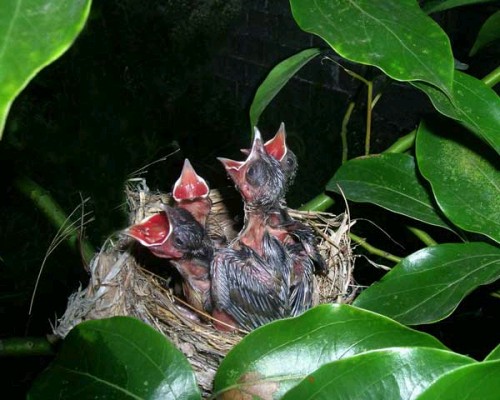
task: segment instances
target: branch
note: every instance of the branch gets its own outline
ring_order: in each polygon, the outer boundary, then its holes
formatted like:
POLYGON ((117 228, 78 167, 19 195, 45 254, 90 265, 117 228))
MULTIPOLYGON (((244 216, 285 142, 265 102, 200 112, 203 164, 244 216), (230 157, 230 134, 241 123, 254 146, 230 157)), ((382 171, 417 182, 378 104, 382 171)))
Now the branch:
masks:
POLYGON ((384 151, 381 153, 402 153, 407 151, 413 147, 415 141, 416 135, 416 130, 414 130, 404 136, 401 137, 397 140, 388 148, 384 151))
POLYGON ((351 101, 349 104, 345 114, 343 118, 341 130, 340 135, 341 135, 342 147, 342 164, 343 164, 347 161, 348 157, 348 153, 347 130, 347 126, 356 103, 351 101))
POLYGON ((300 211, 325 211, 331 206, 335 203, 334 199, 324 193, 322 193, 317 196, 299 208, 300 211))
POLYGON ((17 357, 22 356, 35 356, 39 355, 46 356, 54 355, 53 343, 46 337, 28 337, 24 338, 9 338, 0 340, 0 357, 4 357, 13 356, 17 357))
POLYGON ((407 226, 407 229, 411 232, 418 238, 427 246, 433 246, 438 244, 427 232, 411 226, 407 226))
POLYGON ((496 84, 500 82, 500 67, 497 67, 497 68, 484 77, 483 76, 482 80, 487 86, 492 87, 496 85, 496 84))
POLYGON ((403 259, 375 247, 366 242, 366 240, 356 235, 351 232, 349 235, 351 239, 362 247, 366 250, 371 254, 375 255, 380 256, 386 259, 397 263, 401 261, 403 259))

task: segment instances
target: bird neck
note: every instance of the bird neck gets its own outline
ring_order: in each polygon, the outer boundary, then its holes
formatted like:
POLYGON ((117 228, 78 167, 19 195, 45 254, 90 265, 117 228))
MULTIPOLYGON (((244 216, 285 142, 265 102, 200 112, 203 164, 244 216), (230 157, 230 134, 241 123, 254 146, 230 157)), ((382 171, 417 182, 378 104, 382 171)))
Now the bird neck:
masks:
POLYGON ((208 281, 209 279, 210 260, 207 260, 203 258, 185 258, 187 259, 171 260, 171 262, 177 269, 183 277, 183 278, 187 280, 191 280, 208 281))
POLYGON ((258 209, 254 209, 250 212, 246 209, 245 215, 245 219, 244 226, 242 230, 239 235, 239 241, 245 245, 253 249, 257 254, 262 255, 263 253, 263 238, 266 230, 266 226, 265 222, 266 218, 266 214, 262 210, 258 209))
POLYGON ((205 198, 199 198, 192 200, 183 200, 178 202, 177 206, 186 210, 191 213, 195 220, 200 223, 205 228, 207 216, 210 212, 211 208, 211 200, 207 197, 205 198))

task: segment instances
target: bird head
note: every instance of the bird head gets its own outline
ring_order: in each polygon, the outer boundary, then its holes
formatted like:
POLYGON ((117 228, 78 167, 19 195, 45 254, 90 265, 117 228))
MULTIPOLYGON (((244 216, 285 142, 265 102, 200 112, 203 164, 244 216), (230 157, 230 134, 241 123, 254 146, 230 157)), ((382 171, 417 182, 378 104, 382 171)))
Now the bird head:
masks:
MULTIPOLYGON (((267 153, 279 162, 285 176, 286 183, 287 187, 292 184, 296 174, 298 164, 296 155, 289 149, 286 143, 286 137, 285 124, 282 122, 277 132, 273 138, 264 143, 264 147, 267 153)), ((240 149, 246 155, 250 154, 250 149, 240 149)))
POLYGON ((244 200, 247 204, 256 206, 274 204, 282 195, 284 189, 285 179, 282 171, 277 160, 268 154, 263 144, 260 131, 256 128, 252 147, 245 162, 236 161, 224 158, 218 158, 224 166, 228 174, 231 178, 240 192, 244 200))
POLYGON ((213 253, 212 247, 209 239, 204 229, 187 210, 180 208, 174 208, 166 205, 162 205, 163 211, 152 216, 148 217, 139 223, 128 228, 123 232, 138 241, 158 257, 176 260, 189 258, 202 257, 211 257, 213 253))

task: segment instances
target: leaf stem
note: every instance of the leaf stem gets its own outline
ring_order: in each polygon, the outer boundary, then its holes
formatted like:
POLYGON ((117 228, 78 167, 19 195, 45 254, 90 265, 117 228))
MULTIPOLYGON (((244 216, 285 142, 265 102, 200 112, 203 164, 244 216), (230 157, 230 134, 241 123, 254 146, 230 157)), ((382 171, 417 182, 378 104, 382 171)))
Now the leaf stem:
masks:
POLYGON ((365 149, 365 155, 369 155, 370 153, 371 130, 372 109, 373 91, 373 82, 369 81, 366 81, 367 87, 367 105, 366 126, 365 149))
POLYGON ((9 338, 0 340, 0 357, 14 356, 19 357, 19 356, 54 355, 53 344, 45 337, 26 337, 22 338, 9 338))
POLYGON ((377 248, 373 246, 366 242, 366 240, 356 235, 351 232, 349 235, 351 239, 362 247, 370 253, 370 254, 377 255, 386 259, 397 263, 401 261, 403 259, 392 254, 377 248))
POLYGON ((491 296, 495 298, 496 298, 500 299, 500 293, 498 292, 491 292, 490 295, 491 296))
POLYGON ((411 232, 425 244, 428 246, 433 246, 438 244, 427 232, 411 226, 407 226, 407 229, 411 232))
POLYGON ((482 78, 482 80, 487 86, 492 87, 499 83, 500 81, 500 66, 496 68, 491 72, 489 74, 482 78))
POLYGON ((347 126, 349 122, 352 112, 353 111, 355 106, 355 102, 351 101, 349 104, 343 119, 342 121, 341 134, 340 132, 342 144, 342 164, 343 164, 347 161, 348 157, 348 153, 347 130, 347 126))
POLYGON ((414 130, 409 133, 401 137, 393 143, 390 147, 386 149, 383 153, 402 153, 410 149, 414 144, 416 136, 416 130, 414 130))
POLYGON ((299 210, 304 211, 324 211, 326 210, 335 203, 334 199, 326 194, 322 193, 317 196, 305 204, 300 207, 299 210))
POLYGON ((369 155, 370 151, 371 131, 371 120, 372 112, 373 104, 372 106, 373 96, 373 82, 366 79, 362 76, 346 68, 342 67, 345 72, 364 83, 367 87, 367 104, 366 125, 365 148, 365 155, 369 155))
MULTIPOLYGON (((36 183, 27 177, 23 176, 24 177, 19 177, 14 180, 14 185, 20 192, 31 200, 39 210, 43 212, 52 225, 59 229, 67 224, 68 218, 66 214, 48 192, 36 183)), ((77 230, 68 233, 67 243, 73 250, 80 250, 85 261, 88 263, 96 252, 91 244, 80 236, 80 232, 77 230)))

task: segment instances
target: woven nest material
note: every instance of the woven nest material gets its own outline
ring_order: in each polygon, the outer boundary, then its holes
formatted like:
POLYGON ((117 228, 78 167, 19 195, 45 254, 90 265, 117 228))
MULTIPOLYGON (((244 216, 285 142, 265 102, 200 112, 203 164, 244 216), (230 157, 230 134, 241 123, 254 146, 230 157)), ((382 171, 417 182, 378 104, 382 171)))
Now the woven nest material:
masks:
MULTIPOLYGON (((133 316, 147 323, 170 339, 188 357, 204 395, 210 394, 215 373, 221 360, 230 349, 242 339, 246 332, 227 333, 215 330, 210 323, 210 316, 203 316, 199 319, 191 316, 197 311, 185 312, 189 306, 178 297, 171 284, 168 272, 175 270, 167 267, 161 275, 154 273, 134 251, 138 244, 122 234, 115 238, 109 238, 92 260, 90 266, 90 280, 87 288, 81 288, 70 296, 67 309, 54 328, 54 335, 63 338, 76 325, 82 321, 117 316, 133 316)), ((356 294, 353 276, 354 259, 348 235, 351 223, 347 214, 335 215, 322 212, 304 212, 290 209, 289 213, 294 218, 310 226, 317 234, 319 249, 328 266, 328 274, 317 277, 317 303, 351 303, 356 294)), ((128 183, 126 190, 127 201, 129 206, 129 221, 131 225, 160 210, 160 203, 170 203, 169 194, 149 192, 144 180, 128 183)), ((228 196, 217 190, 212 190, 209 194, 214 204, 207 225, 211 229, 224 232, 229 239, 237 233, 235 218, 226 205, 228 196)), ((237 196, 233 189, 233 197, 237 196)))

